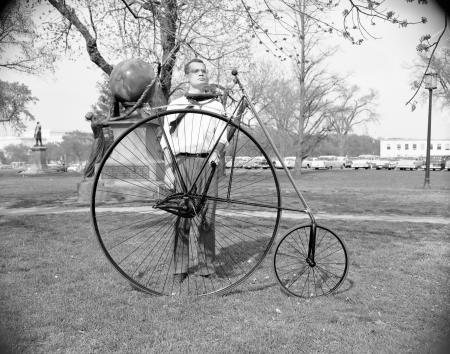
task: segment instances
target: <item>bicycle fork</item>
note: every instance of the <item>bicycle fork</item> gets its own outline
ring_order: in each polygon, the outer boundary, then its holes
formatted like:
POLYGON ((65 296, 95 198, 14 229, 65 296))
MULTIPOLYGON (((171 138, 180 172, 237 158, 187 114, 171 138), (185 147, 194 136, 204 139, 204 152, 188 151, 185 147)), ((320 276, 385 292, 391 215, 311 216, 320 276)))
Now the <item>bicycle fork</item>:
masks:
POLYGON ((313 267, 316 265, 315 258, 316 235, 317 227, 317 226, 314 219, 311 224, 308 247, 308 255, 306 259, 306 263, 307 262, 309 266, 313 267))

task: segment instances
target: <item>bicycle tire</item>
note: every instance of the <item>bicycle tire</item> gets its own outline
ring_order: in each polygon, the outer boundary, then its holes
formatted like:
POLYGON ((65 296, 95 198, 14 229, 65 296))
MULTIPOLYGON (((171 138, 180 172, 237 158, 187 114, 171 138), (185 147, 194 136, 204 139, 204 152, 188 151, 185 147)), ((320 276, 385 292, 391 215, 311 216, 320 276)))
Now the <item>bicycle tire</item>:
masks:
POLYGON ((310 235, 311 225, 302 225, 293 228, 287 231, 280 240, 276 248, 273 259, 273 268, 277 279, 283 290, 289 294, 298 297, 305 298, 309 298, 328 295, 336 291, 343 283, 348 273, 349 261, 347 249, 343 240, 338 237, 335 233, 327 228, 317 225, 316 232, 315 263, 313 266, 307 262, 309 235, 310 235))
MULTIPOLYGON (((91 216, 93 228, 103 253, 116 270, 136 288, 150 294, 159 295, 197 295, 224 294, 239 285, 253 273, 268 253, 275 239, 281 212, 281 198, 275 170, 268 156, 250 133, 224 116, 215 113, 193 109, 179 109, 158 113, 133 124, 118 137, 109 148, 100 163, 94 179, 91 200, 91 216), (204 277, 195 273, 197 265, 203 256, 199 246, 200 226, 197 217, 178 219, 189 224, 189 239, 186 258, 189 268, 186 279, 178 282, 174 275, 174 245, 179 236, 175 236, 174 225, 179 217, 169 212, 154 208, 156 204, 180 192, 180 183, 174 183, 175 191, 167 187, 161 188, 161 173, 166 172, 161 162, 143 137, 143 132, 149 124, 165 119, 170 115, 191 114, 204 121, 220 122, 236 130, 227 147, 227 153, 237 148, 237 153, 248 151, 263 157, 269 168, 258 170, 251 170, 232 168, 226 171, 222 163, 218 179, 217 196, 209 191, 205 198, 211 203, 215 202, 215 255, 213 263, 214 273, 204 277)), ((177 159, 172 164, 179 167, 177 159)))

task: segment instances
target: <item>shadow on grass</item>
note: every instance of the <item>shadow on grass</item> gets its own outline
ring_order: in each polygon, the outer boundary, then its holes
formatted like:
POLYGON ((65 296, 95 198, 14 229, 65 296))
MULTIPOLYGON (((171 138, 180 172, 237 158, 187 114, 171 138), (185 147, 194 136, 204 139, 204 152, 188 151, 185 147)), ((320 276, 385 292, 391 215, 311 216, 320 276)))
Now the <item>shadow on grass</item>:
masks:
MULTIPOLYGON (((234 289, 224 294, 223 296, 227 296, 236 295, 244 293, 249 293, 265 290, 272 287, 279 285, 279 283, 277 282, 270 282, 272 283, 263 284, 256 287, 251 288, 239 289, 240 288, 234 289)), ((245 285, 245 281, 243 284, 245 285)))
MULTIPOLYGON (((289 293, 277 282, 272 282, 264 284, 255 287, 242 289, 235 289, 223 295, 225 296, 236 295, 251 292, 249 293, 265 290, 277 286, 279 286, 281 292, 289 297, 294 295, 289 293)), ((343 294, 353 289, 354 285, 354 281, 347 278, 344 282, 344 284, 339 287, 338 290, 329 295, 330 296, 336 295, 343 294)))

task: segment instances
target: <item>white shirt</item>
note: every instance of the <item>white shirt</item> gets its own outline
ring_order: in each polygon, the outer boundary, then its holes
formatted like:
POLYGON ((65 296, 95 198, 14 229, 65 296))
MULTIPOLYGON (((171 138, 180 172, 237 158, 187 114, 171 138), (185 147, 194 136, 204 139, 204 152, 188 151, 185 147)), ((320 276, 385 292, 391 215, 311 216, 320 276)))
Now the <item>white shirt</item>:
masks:
MULTIPOLYGON (((176 120, 180 113, 175 113, 164 117, 164 130, 167 136, 169 143, 174 154, 183 153, 209 153, 213 148, 217 141, 226 145, 227 143, 227 137, 226 122, 212 117, 208 115, 194 114, 186 114, 179 123, 172 135, 170 132, 170 123, 176 120)), ((225 113, 223 105, 219 101, 212 99, 199 102, 190 101, 184 96, 173 101, 168 105, 167 110, 182 109, 190 105, 194 108, 221 114, 225 113)), ((163 135, 161 141, 161 147, 164 149, 168 146, 163 135)))

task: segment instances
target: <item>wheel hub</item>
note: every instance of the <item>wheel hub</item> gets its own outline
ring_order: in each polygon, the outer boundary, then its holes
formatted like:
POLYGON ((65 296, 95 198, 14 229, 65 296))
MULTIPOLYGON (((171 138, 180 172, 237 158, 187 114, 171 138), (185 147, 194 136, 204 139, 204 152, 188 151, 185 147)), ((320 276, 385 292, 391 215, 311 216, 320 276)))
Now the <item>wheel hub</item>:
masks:
POLYGON ((311 267, 315 267, 316 265, 315 261, 311 260, 309 257, 307 258, 306 259, 307 264, 311 267))
POLYGON ((167 197, 163 200, 154 205, 154 208, 164 210, 175 215, 185 218, 192 218, 197 215, 201 208, 195 202, 193 197, 188 194, 180 193, 176 193, 167 197))

